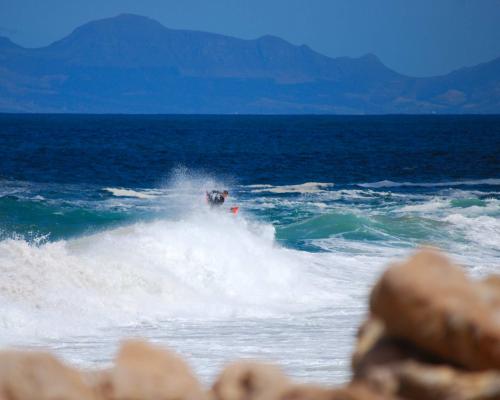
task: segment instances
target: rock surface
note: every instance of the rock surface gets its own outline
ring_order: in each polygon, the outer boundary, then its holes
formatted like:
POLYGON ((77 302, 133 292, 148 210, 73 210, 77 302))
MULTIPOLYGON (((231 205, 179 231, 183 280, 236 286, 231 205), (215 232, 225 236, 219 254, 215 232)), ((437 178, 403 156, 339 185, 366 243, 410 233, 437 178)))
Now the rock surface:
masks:
POLYGON ((82 377, 77 371, 64 365, 51 354, 40 352, 0 351, 0 400, 93 400, 94 396, 90 388, 84 384, 82 377))
POLYGON ((126 341, 122 346, 116 358, 114 367, 108 371, 104 371, 93 379, 97 396, 106 400, 128 400, 132 399, 171 400, 200 400, 205 398, 206 396, 200 384, 185 362, 173 353, 142 341, 126 341))
POLYGON ((411 343, 405 340, 389 336, 384 324, 381 320, 372 317, 363 324, 359 331, 357 344, 352 356, 352 364, 353 378, 356 380, 364 379, 373 367, 384 366, 389 366, 409 360, 414 360, 427 363, 438 363, 440 359, 417 348, 411 343))
POLYGON ((356 351, 353 356, 353 363, 354 381, 363 383, 382 395, 406 399, 453 400, 500 399, 500 371, 491 370, 478 372, 472 372, 449 365, 445 365, 433 356, 414 347, 411 343, 389 336, 382 322, 372 318, 360 330, 356 351))
POLYGON ((281 398, 289 387, 292 384, 279 368, 271 365, 261 363, 246 361, 228 365, 217 379, 212 388, 212 397, 218 400, 272 400, 281 398))
POLYGON ((393 336, 406 339, 420 348, 466 368, 477 370, 492 368, 500 369, 500 311, 498 305, 500 301, 500 294, 498 288, 498 277, 476 283, 470 281, 462 269, 450 263, 443 255, 431 250, 423 250, 405 263, 393 266, 387 270, 373 290, 370 301, 371 312, 384 322, 389 333, 393 336))
POLYGON ((380 393, 373 390, 364 384, 352 384, 343 388, 335 389, 330 389, 316 386, 298 385, 290 388, 279 400, 393 400, 397 399, 386 393, 380 393))

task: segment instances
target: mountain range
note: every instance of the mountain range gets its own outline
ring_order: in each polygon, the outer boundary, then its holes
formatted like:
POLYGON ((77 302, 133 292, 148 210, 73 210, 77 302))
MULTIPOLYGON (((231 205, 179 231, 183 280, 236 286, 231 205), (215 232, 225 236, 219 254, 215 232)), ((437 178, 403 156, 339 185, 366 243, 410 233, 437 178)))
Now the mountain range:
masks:
POLYGON ((388 68, 374 55, 369 54, 358 58, 331 58, 314 51, 306 45, 295 46, 275 36, 264 36, 254 40, 245 40, 212 33, 170 29, 149 18, 123 13, 116 17, 90 22, 79 27, 66 37, 45 47, 29 49, 16 45, 6 37, 0 37, 0 112, 111 113, 139 113, 304 114, 467 113, 500 113, 500 58, 473 67, 460 69, 443 76, 420 78, 404 76, 388 68))

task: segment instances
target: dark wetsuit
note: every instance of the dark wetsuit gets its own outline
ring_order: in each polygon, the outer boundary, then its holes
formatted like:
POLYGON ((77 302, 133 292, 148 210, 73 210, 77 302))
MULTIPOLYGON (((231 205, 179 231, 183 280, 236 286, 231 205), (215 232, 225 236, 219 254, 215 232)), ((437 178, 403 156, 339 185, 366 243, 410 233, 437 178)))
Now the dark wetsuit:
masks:
POLYGON ((212 206, 219 206, 223 204, 225 200, 225 199, 222 192, 215 190, 214 190, 210 192, 207 192, 207 199, 208 203, 212 206))

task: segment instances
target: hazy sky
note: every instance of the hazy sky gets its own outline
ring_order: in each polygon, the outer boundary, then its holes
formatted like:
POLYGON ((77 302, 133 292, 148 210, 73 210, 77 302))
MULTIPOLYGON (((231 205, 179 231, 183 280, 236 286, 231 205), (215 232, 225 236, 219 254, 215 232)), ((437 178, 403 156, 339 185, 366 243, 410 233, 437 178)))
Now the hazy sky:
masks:
POLYGON ((487 61, 500 56, 500 0, 250 0, 34 0, 0 0, 0 35, 7 36, 17 43, 27 47, 36 47, 46 45, 68 34, 77 26, 94 19, 113 16, 126 12, 149 16, 172 28, 200 30, 221 33, 242 38, 254 38, 267 34, 279 36, 295 44, 307 44, 314 49, 329 56, 358 56, 368 53, 374 53, 388 66, 399 72, 415 76, 425 76, 446 73, 454 69, 487 61))

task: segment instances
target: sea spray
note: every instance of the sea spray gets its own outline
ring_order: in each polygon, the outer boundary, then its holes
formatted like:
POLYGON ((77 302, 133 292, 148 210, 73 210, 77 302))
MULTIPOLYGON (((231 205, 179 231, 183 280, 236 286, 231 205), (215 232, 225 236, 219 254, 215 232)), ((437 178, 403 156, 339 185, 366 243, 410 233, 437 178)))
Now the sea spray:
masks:
POLYGON ((292 312, 322 306, 331 293, 315 287, 313 276, 309 274, 307 259, 299 251, 283 248, 275 243, 273 226, 237 217, 222 210, 201 209, 176 220, 161 220, 134 224, 75 239, 47 243, 37 246, 22 240, 5 240, 0 242, 0 269, 4 279, 0 291, 1 302, 6 308, 2 321, 2 330, 15 334, 40 335, 57 335, 58 330, 81 333, 111 324, 127 325, 170 318, 223 318, 243 316, 259 317, 292 312))

